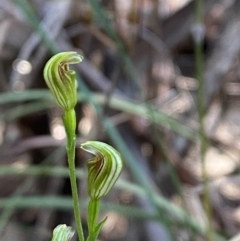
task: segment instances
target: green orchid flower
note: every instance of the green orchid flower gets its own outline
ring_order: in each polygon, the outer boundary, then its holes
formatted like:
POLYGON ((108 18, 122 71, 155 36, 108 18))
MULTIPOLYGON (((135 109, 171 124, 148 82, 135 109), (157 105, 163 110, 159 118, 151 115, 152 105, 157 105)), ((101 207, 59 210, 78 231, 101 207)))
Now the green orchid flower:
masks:
POLYGON ((96 141, 89 141, 81 145, 81 148, 90 153, 94 154, 96 156, 89 160, 87 164, 88 170, 88 192, 91 199, 99 199, 107 194, 112 187, 115 183, 119 176, 122 170, 123 165, 122 160, 120 153, 111 146, 105 143, 96 141))
POLYGON ((76 79, 76 74, 74 70, 69 69, 69 65, 78 63, 82 61, 83 57, 75 52, 62 52, 55 55, 49 60, 45 66, 44 71, 44 78, 58 105, 62 107, 66 111, 74 108, 77 102, 76 79))

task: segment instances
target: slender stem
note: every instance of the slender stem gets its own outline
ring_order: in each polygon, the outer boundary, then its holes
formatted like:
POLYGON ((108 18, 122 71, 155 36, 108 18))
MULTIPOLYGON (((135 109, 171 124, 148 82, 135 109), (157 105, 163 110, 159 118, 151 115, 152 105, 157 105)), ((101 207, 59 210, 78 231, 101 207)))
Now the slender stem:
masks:
POLYGON ((204 32, 205 30, 203 24, 203 13, 202 15, 203 1, 201 0, 195 0, 195 28, 194 32, 195 36, 193 36, 195 41, 195 48, 194 46, 195 51, 196 71, 196 76, 199 85, 198 90, 197 96, 198 110, 200 126, 199 134, 200 138, 200 155, 202 162, 202 169, 203 181, 204 191, 203 196, 204 207, 206 211, 207 218, 208 224, 206 236, 207 241, 213 240, 213 233, 211 221, 212 219, 212 214, 210 196, 208 184, 208 179, 206 167, 206 154, 208 142, 205 130, 204 121, 205 113, 204 92, 204 87, 203 64, 203 48, 204 32))
POLYGON ((77 183, 76 178, 75 157, 75 142, 76 136, 75 137, 76 122, 76 118, 74 109, 69 111, 66 111, 64 116, 63 119, 65 128, 67 135, 67 153, 68 159, 69 173, 71 186, 72 196, 73 200, 74 214, 76 225, 79 241, 84 241, 83 229, 82 226, 80 214, 79 200, 78 195, 77 183))
POLYGON ((90 199, 88 206, 88 225, 89 235, 87 239, 87 241, 95 241, 97 236, 96 231, 95 229, 97 220, 99 213, 99 209, 100 201, 98 200, 94 200, 90 199))
MULTIPOLYGON (((206 159, 207 143, 207 139, 204 126, 204 120, 203 107, 200 103, 199 106, 199 111, 198 109, 199 115, 200 129, 199 133, 200 137, 200 156, 202 161, 202 165, 201 170, 202 168, 203 184, 203 191, 204 189, 203 197, 204 207, 206 211, 208 222, 207 236, 207 240, 210 241, 212 240, 211 235, 212 237, 212 227, 211 223, 212 215, 211 204, 209 191, 208 182, 208 178, 206 166, 206 159)), ((198 102, 203 102, 204 98, 201 90, 199 90, 198 97, 198 102)), ((196 46, 196 55, 201 49, 201 45, 200 47, 198 43, 198 46, 196 46)), ((199 88, 201 88, 201 82, 199 82, 199 88)), ((198 75, 197 73, 198 77, 199 79, 199 73, 198 75)))

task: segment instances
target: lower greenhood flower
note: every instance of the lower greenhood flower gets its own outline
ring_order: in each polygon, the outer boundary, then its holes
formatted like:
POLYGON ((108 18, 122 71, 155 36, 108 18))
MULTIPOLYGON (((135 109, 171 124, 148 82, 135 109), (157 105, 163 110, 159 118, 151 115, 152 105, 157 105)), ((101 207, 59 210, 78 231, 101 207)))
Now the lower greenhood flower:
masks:
POLYGON ((89 141, 82 144, 81 147, 84 150, 95 155, 95 157, 89 160, 87 164, 88 170, 88 191, 89 195, 93 200, 97 200, 106 195, 115 183, 119 176, 121 172, 123 165, 121 156, 119 152, 109 145, 105 143, 96 141, 89 141))
POLYGON ((74 108, 77 102, 76 79, 76 74, 74 70, 69 69, 69 64, 74 64, 78 63, 82 61, 83 57, 75 52, 62 52, 55 55, 49 60, 45 66, 44 71, 44 78, 57 103, 66 111, 74 108))
POLYGON ((59 225, 55 228, 53 232, 53 236, 51 240, 52 241, 70 241, 71 237, 72 238, 74 234, 74 232, 72 228, 65 225, 66 224, 62 224, 60 225, 59 225))

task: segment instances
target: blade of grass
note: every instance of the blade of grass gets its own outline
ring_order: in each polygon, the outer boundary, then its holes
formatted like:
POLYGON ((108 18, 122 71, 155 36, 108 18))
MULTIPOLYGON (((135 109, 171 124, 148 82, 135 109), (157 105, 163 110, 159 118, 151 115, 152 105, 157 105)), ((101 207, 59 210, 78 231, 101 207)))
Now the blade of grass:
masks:
POLYGON ((48 109, 54 106, 52 103, 51 103, 43 101, 39 102, 35 102, 22 105, 9 109, 3 113, 0 117, 0 120, 4 120, 9 121, 15 120, 18 118, 22 117, 38 112, 48 109))
MULTIPOLYGON (((167 200, 156 194, 154 194, 154 198, 158 206, 160 206, 162 210, 171 216, 171 222, 176 223, 179 225, 187 225, 195 232, 202 235, 206 233, 206 227, 202 226, 197 220, 190 216, 183 210, 179 207, 173 204, 167 200)), ((14 166, 8 166, 0 165, 0 177, 21 175, 26 176, 30 175, 35 176, 42 176, 46 175, 47 176, 68 177, 68 168, 64 167, 54 166, 54 169, 50 166, 30 166, 21 168, 14 166)), ((116 182, 116 188, 127 191, 141 197, 147 197, 147 196, 143 188, 137 185, 131 183, 121 179, 116 182)), ((78 178, 85 178, 86 174, 83 169, 76 169, 76 174, 78 178)), ((5 206, 8 202, 7 201, 1 204, 1 200, 6 200, 4 199, 0 199, 0 208, 5 206)), ((60 205, 55 207, 56 208, 65 207, 60 205)), ((158 215, 156 215, 155 219, 158 220, 158 215)), ((17 201, 16 203, 16 207, 19 207, 17 201)), ((225 240, 221 238, 217 240, 225 240)), ((58 201, 56 205, 59 205, 58 201)), ((70 204, 72 208, 72 203, 70 203, 70 204)), ((19 204, 20 206, 25 204, 19 204)))
MULTIPOLYGON (((67 210, 72 209, 72 202, 70 197, 66 197, 40 196, 36 196, 32 197, 21 197, 16 204, 14 198, 0 198, 0 208, 5 208, 14 207, 15 209, 36 208, 52 208, 60 210, 67 210)), ((101 204, 102 210, 106 211, 110 210, 117 211, 117 212, 129 217, 144 219, 146 218, 152 220, 156 220, 157 216, 153 214, 135 207, 132 207, 124 205, 116 205, 111 203, 107 203, 105 202, 101 204)), ((83 209, 87 209, 88 200, 82 202, 83 209)))
MULTIPOLYGON (((15 207, 15 205, 17 205, 21 199, 21 195, 24 193, 33 185, 35 178, 33 177, 34 178, 27 179, 24 183, 20 185, 14 193, 12 199, 13 199, 12 203, 13 204, 9 206, 4 208, 3 212, 1 213, 0 220, 0 237, 1 237, 6 225, 14 211, 15 207)), ((46 159, 42 162, 47 163, 55 157, 57 159, 56 157, 60 157, 63 153, 63 148, 58 148, 58 149, 46 158, 46 159)))
MULTIPOLYGON (((196 140, 197 132, 190 128, 182 124, 178 121, 164 113, 159 110, 156 110, 156 107, 149 104, 148 105, 137 102, 135 103, 132 101, 113 96, 109 103, 109 107, 118 110, 123 111, 127 113, 148 119, 155 124, 160 125, 175 132, 184 137, 190 140, 194 141, 196 140), (151 109, 151 112, 148 110, 151 109)), ((0 94, 0 104, 8 104, 22 101, 39 100, 53 100, 48 90, 25 90, 25 91, 13 93, 14 92, 9 92, 0 94)), ((105 96, 101 94, 92 94, 92 98, 96 104, 103 105, 105 104, 105 96)), ((82 102, 87 100, 86 95, 79 93, 78 96, 78 101, 82 102)))
MULTIPOLYGON (((49 196, 45 197, 41 196, 36 196, 32 197, 19 197, 17 203, 14 197, 8 198, 0 198, 0 208, 6 209, 10 208, 14 210, 16 209, 33 208, 54 208, 60 210, 65 210, 72 209, 72 201, 70 197, 57 197, 49 196)), ((112 210, 129 217, 148 219, 158 221, 158 215, 147 211, 145 211, 135 207, 131 207, 123 205, 118 205, 104 202, 102 205, 104 211, 112 210)), ((191 223, 187 223, 195 231, 201 235, 204 235, 204 230, 202 226, 198 227, 200 225, 193 222, 191 223)), ((222 237, 215 232, 214 237, 219 241, 227 241, 222 237)), ((172 225, 186 225, 186 223, 180 223, 174 221, 170 221, 172 225)), ((87 200, 82 205, 86 210, 87 204, 87 200)))
MULTIPOLYGON (((164 143, 165 145, 163 138, 164 140, 164 133, 160 133, 160 131, 153 122, 152 126, 152 130, 161 149, 161 151, 165 160, 167 164, 168 172, 170 176, 177 193, 181 199, 182 205, 186 213, 190 216, 190 212, 188 211, 186 202, 184 198, 181 183, 178 174, 174 167, 172 162, 171 161, 168 153, 168 149, 166 149, 164 143)), ((191 238, 191 240, 195 240, 194 234, 191 229, 189 229, 191 238)))
POLYGON ((202 166, 203 184, 204 188, 203 197, 203 203, 206 213, 208 225, 206 236, 207 241, 213 241, 212 232, 213 232, 212 221, 212 213, 210 197, 210 193, 208 185, 208 179, 206 165, 206 154, 207 150, 208 142, 205 130, 204 120, 206 111, 204 104, 205 97, 204 94, 205 93, 204 89, 203 66, 203 44, 205 32, 204 22, 202 10, 203 10, 203 0, 195 0, 195 23, 193 27, 193 31, 194 47, 195 58, 196 78, 198 82, 197 99, 197 108, 200 126, 199 134, 200 146, 200 155, 202 166))

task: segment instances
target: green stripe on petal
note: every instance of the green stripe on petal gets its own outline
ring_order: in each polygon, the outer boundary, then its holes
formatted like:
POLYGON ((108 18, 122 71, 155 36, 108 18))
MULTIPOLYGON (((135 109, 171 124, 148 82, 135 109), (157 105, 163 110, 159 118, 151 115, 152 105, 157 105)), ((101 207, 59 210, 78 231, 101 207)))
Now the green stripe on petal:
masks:
POLYGON ((89 160, 87 164, 88 170, 88 192, 91 199, 97 200, 106 195, 115 183, 119 176, 122 170, 123 164, 121 156, 119 152, 109 145, 105 143, 96 141, 89 141, 82 144, 81 147, 84 150, 95 155, 95 157, 89 160))
POLYGON ((76 81, 76 74, 74 70, 69 69, 69 64, 75 64, 81 62, 83 59, 83 57, 75 52, 62 52, 55 55, 46 63, 44 70, 44 78, 48 87, 52 93, 56 101, 65 111, 74 108, 77 102, 76 81))
POLYGON ((54 230, 53 232, 53 236, 51 240, 52 241, 70 241, 71 237, 72 238, 74 234, 74 232, 72 228, 67 226, 64 224, 60 225, 58 225, 54 230))

